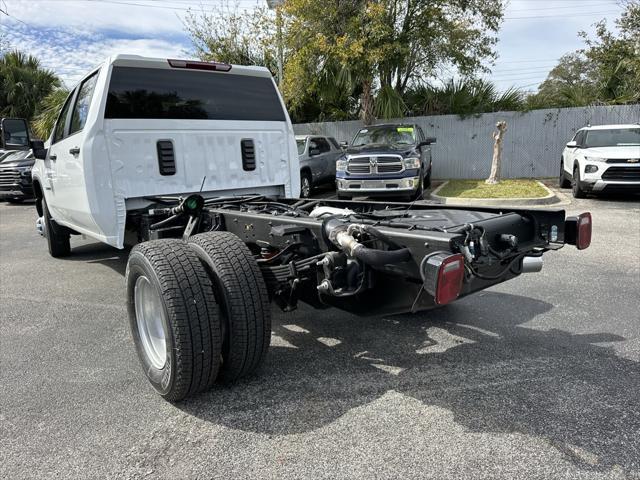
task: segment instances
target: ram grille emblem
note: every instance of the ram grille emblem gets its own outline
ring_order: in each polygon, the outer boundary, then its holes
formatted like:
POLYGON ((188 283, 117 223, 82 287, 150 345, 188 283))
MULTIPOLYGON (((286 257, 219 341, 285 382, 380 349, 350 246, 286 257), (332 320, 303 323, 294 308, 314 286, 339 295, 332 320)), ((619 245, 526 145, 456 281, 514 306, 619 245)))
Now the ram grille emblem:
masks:
POLYGON ((373 156, 369 158, 370 165, 372 166, 376 166, 377 164, 378 158, 374 156, 373 156))

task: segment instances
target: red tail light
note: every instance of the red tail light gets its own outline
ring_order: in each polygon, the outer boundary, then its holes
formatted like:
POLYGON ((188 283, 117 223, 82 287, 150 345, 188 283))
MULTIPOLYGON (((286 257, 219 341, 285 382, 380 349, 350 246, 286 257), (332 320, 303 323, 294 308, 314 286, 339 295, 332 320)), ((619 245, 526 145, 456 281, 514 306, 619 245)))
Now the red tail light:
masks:
POLYGON ((461 253, 452 255, 443 252, 434 254, 426 258, 421 268, 424 282, 424 287, 434 298, 436 304, 441 305, 449 303, 457 299, 461 292, 464 276, 464 257, 461 253))
POLYGON ((217 62, 213 62, 195 61, 189 60, 167 59, 169 65, 174 68, 195 69, 199 70, 220 71, 226 72, 231 71, 232 65, 224 63, 217 62))
POLYGON ((592 233, 592 218, 590 212, 586 212, 578 215, 577 228, 576 243, 576 247, 580 250, 588 248, 590 246, 592 233))
POLYGON ((565 243, 575 245, 580 250, 588 248, 590 246, 592 233, 592 218, 590 212, 586 212, 579 215, 580 216, 567 217, 565 221, 564 238, 565 243))

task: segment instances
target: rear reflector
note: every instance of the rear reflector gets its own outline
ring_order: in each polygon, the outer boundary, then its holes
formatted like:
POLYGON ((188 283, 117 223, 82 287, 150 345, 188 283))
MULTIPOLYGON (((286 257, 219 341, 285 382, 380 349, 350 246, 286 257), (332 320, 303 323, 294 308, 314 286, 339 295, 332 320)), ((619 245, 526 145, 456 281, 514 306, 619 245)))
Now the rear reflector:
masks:
POLYGON ((464 276, 464 256, 461 254, 450 254, 444 252, 431 255, 425 259, 421 267, 425 290, 434 296, 435 303, 441 305, 449 303, 457 299, 461 292, 464 276))
POLYGON ((586 212, 578 215, 577 238, 576 245, 579 250, 585 249, 589 247, 591 242, 592 230, 592 218, 590 212, 586 212))
POLYGON ((580 250, 588 248, 590 246, 592 233, 592 218, 590 212, 585 212, 576 217, 566 217, 565 224, 564 239, 565 243, 575 245, 580 250))
POLYGON ((167 61, 171 67, 175 68, 194 69, 198 70, 221 71, 226 72, 231 71, 232 65, 224 63, 216 62, 212 62, 196 61, 188 60, 168 59, 167 61))

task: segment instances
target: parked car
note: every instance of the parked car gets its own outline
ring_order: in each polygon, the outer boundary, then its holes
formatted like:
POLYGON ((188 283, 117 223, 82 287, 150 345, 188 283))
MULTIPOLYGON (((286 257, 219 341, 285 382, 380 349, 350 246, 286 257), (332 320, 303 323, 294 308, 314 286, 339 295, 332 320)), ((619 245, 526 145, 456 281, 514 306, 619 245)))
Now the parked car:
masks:
MULTIPOLYGON (((570 244, 587 249, 591 239, 591 214, 566 218, 563 210, 467 208, 450 209, 442 206, 298 199, 300 168, 292 125, 271 73, 265 68, 183 60, 154 59, 120 54, 107 60, 72 88, 47 142, 30 142, 36 158, 33 174, 39 228, 53 257, 72 255, 70 235, 82 234, 121 249, 126 243, 137 243, 130 252, 125 275, 129 327, 142 369, 155 390, 171 402, 211 389, 216 382, 231 383, 254 372, 265 359, 271 336, 271 301, 288 313, 301 301, 319 309, 331 306, 362 315, 381 315, 430 309, 527 273, 541 270, 543 253, 570 244)), ((420 173, 420 167, 406 155, 401 166, 420 173)), ((418 138, 412 150, 420 149, 418 138)))
POLYGON ((30 199, 34 197, 32 179, 32 168, 35 162, 35 158, 31 150, 21 150, 19 151, 13 151, 0 162, 0 198, 9 200, 11 202, 20 202, 26 199, 30 199))
POLYGON ((422 198, 424 189, 429 187, 431 182, 432 162, 431 144, 435 143, 435 138, 426 137, 420 126, 413 124, 387 124, 367 127, 360 130, 337 163, 336 172, 336 186, 339 199, 350 199, 356 194, 370 197, 388 195, 403 196, 413 200, 422 198))
POLYGON ((313 188, 321 184, 335 182, 336 162, 338 158, 342 153, 342 149, 338 143, 333 137, 306 135, 307 136, 296 136, 296 140, 300 164, 300 182, 301 188, 300 197, 304 198, 309 197, 313 188))
POLYGON ((583 197, 588 193, 596 194, 607 192, 625 192, 640 193, 640 124, 629 124, 625 125, 604 125, 584 127, 578 130, 571 141, 567 143, 562 154, 559 181, 559 187, 564 188, 571 186, 574 197, 579 198, 583 197))

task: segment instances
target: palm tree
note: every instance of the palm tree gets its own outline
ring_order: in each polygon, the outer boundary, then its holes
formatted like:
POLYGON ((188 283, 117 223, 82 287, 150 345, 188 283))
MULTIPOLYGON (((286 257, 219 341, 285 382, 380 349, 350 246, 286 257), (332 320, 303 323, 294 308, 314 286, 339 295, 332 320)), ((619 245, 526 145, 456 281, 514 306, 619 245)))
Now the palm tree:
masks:
POLYGON ((0 58, 0 116, 7 116, 31 119, 37 111, 39 102, 57 87, 60 86, 60 81, 52 71, 42 68, 38 59, 15 50, 3 54, 0 58))
POLYGON ((39 106, 39 112, 34 118, 32 125, 33 131, 37 137, 44 139, 48 138, 53 128, 60 111, 65 101, 69 94, 68 90, 64 88, 58 88, 54 90, 43 99, 39 106))
POLYGON ((512 88, 500 93, 492 82, 479 79, 450 79, 441 86, 427 84, 418 86, 411 89, 405 94, 405 101, 412 113, 419 115, 446 114, 471 115, 488 112, 523 109, 524 101, 523 95, 519 90, 512 88))

